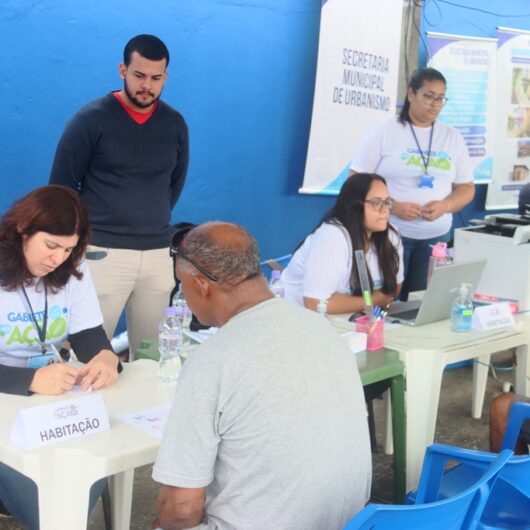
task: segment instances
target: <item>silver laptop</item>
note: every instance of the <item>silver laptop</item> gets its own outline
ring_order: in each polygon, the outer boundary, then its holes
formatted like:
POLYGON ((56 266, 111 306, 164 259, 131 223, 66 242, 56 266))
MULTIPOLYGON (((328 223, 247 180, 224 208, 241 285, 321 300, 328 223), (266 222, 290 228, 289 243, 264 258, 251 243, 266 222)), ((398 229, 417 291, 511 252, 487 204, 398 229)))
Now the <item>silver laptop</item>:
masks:
POLYGON ((486 260, 479 260, 475 261, 463 261, 440 267, 434 269, 422 301, 395 302, 390 306, 387 316, 387 320, 413 326, 419 326, 449 318, 451 305, 458 294, 458 289, 461 283, 467 283, 471 285, 470 294, 473 295, 486 264, 486 260))

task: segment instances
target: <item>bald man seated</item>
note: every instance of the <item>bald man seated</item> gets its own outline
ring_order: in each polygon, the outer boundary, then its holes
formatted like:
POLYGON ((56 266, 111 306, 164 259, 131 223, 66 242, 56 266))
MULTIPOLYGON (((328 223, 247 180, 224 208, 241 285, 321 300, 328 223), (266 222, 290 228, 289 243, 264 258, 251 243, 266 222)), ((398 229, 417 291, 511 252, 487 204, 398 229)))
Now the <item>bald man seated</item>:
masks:
POLYGON ((175 399, 153 471, 153 479, 162 484, 158 501, 158 518, 153 524, 165 529, 236 530, 340 530, 351 516, 361 509, 368 500, 371 482, 371 455, 362 387, 354 356, 343 339, 321 315, 273 297, 261 272, 258 248, 252 236, 241 226, 216 222, 194 227, 174 249, 176 271, 188 304, 202 323, 220 327, 220 331, 199 347, 186 361, 179 376, 175 399))

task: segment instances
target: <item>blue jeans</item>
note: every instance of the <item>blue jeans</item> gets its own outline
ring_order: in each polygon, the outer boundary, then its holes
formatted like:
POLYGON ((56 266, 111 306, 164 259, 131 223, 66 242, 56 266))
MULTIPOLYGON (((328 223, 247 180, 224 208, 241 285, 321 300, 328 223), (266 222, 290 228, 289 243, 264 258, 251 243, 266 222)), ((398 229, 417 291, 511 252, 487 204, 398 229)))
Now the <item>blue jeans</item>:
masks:
POLYGON ((450 239, 450 231, 445 234, 431 239, 413 239, 402 236, 403 250, 404 274, 404 280, 400 295, 400 300, 406 301, 410 292, 419 291, 426 289, 429 259, 432 253, 432 246, 438 242, 448 242, 450 239))
MULTIPOLYGON (((14 517, 25 525, 30 530, 39 530, 38 489, 36 485, 31 479, 0 462, 0 498, 7 509, 14 517)), ((89 506, 89 514, 93 508, 105 486, 107 478, 103 478, 93 484, 90 491, 89 506)), ((64 488, 68 488, 68 484, 64 484, 64 488)))

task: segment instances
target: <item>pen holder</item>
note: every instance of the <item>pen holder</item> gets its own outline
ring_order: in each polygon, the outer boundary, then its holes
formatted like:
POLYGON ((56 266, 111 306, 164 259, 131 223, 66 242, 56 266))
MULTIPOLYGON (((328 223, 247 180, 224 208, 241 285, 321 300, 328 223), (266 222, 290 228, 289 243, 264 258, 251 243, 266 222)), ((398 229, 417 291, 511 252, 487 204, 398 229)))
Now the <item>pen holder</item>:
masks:
POLYGON ((367 342, 366 349, 369 351, 377 350, 384 347, 384 319, 377 320, 373 320, 370 315, 365 315, 355 319, 356 327, 356 331, 368 334, 367 335, 367 342))

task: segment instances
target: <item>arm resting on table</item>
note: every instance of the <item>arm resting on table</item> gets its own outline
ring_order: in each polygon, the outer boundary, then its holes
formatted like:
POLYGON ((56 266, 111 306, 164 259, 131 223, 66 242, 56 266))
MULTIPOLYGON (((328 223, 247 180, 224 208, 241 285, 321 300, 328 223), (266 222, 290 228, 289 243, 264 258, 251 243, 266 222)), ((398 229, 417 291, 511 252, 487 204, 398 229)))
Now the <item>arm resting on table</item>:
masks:
MULTIPOLYGON (((101 325, 93 328, 87 329, 71 335, 68 338, 77 357, 80 361, 85 363, 89 361, 102 350, 108 350, 113 351, 111 344, 106 335, 101 325)), ((117 369, 119 374, 123 369, 121 363, 118 363, 117 369)))
MULTIPOLYGON (((356 296, 340 293, 335 293, 327 300, 327 310, 328 314, 336 314, 362 312, 365 308, 365 304, 364 299, 360 296, 356 296)), ((401 284, 399 284, 395 294, 390 295, 386 294, 379 290, 373 291, 372 296, 374 306, 378 305, 384 308, 388 305, 398 296, 401 289, 401 284)), ((316 311, 319 300, 313 298, 305 297, 303 299, 306 308, 316 311)))
POLYGON ((28 395, 32 393, 29 389, 33 379, 36 369, 23 367, 16 367, 0 365, 0 392, 9 394, 28 395))

